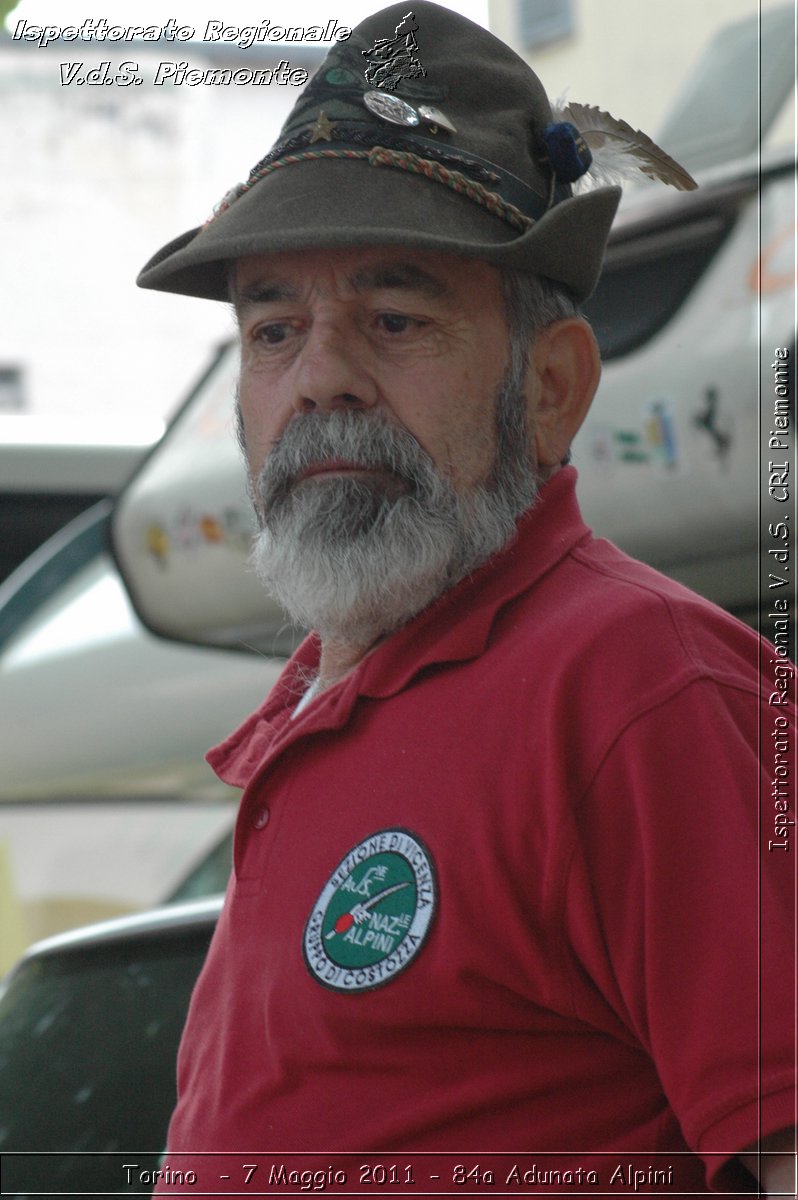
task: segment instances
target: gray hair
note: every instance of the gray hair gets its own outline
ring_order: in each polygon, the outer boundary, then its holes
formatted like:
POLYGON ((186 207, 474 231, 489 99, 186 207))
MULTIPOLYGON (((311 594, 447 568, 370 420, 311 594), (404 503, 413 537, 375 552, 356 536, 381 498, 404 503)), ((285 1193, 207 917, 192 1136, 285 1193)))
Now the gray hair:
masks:
MULTIPOLYGON (((581 316, 579 308, 568 291, 546 278, 513 269, 505 268, 500 271, 509 336, 510 356, 509 371, 518 388, 525 378, 529 363, 529 352, 536 335, 548 326, 560 320, 581 316)), ((498 414, 500 425, 500 445, 504 434, 504 445, 513 431, 501 428, 513 415, 505 411, 498 414)), ((570 448, 562 460, 562 465, 566 465, 570 460, 570 448)))
POLYGON ((546 278, 504 267, 501 271, 501 280, 510 339, 511 359, 510 365, 517 378, 523 377, 526 371, 530 346, 538 332, 557 321, 581 315, 578 305, 566 289, 546 278))

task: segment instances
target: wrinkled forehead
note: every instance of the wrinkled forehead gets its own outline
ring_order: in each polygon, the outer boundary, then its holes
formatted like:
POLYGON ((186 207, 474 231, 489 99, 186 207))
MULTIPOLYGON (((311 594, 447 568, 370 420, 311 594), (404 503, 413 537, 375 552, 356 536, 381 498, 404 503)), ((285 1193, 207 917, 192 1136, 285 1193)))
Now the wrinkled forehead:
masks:
POLYGON ((249 305, 307 298, 310 294, 342 298, 373 293, 393 293, 456 305, 467 298, 472 300, 479 295, 482 307, 502 306, 501 271, 482 260, 444 253, 391 246, 375 246, 366 248, 329 248, 240 257, 232 263, 230 275, 230 295, 237 310, 249 305))

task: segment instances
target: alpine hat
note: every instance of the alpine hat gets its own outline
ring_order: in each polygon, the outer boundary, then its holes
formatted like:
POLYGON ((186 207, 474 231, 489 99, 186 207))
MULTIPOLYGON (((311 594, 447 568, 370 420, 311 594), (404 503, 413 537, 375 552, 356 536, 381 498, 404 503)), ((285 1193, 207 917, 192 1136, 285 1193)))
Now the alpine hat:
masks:
POLYGON ((620 198, 620 187, 607 186, 573 196, 571 183, 589 167, 591 153, 573 125, 554 122, 549 101, 535 73, 513 50, 479 25, 427 0, 405 1, 370 16, 332 48, 295 105, 275 145, 253 168, 247 181, 229 192, 209 221, 165 245, 145 266, 137 281, 142 287, 206 298, 227 300, 228 263, 242 256, 311 248, 397 245, 469 256, 543 276, 565 287, 578 303, 589 296, 598 280, 610 227, 620 198))

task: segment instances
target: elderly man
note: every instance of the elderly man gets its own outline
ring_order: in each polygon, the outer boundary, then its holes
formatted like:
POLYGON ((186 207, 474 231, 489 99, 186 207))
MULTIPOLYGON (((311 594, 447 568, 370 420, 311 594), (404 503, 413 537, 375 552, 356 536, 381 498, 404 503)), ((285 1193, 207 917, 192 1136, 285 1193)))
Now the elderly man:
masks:
POLYGON ((772 994, 791 954, 789 873, 773 870, 761 892, 768 943, 759 963, 756 808, 760 709, 759 644, 751 630, 590 534, 579 516, 568 449, 597 389, 600 367, 594 336, 575 306, 594 289, 620 190, 609 186, 572 196, 571 183, 591 165, 583 136, 553 116, 538 79, 509 48, 461 17, 422 1, 414 6, 407 74, 392 91, 368 83, 369 54, 403 27, 404 5, 375 14, 332 51, 295 107, 278 142, 207 224, 165 247, 142 271, 141 285, 233 302, 241 331, 240 429, 260 531, 253 557, 258 573, 296 621, 313 628, 262 708, 210 756, 221 777, 244 789, 229 896, 191 1008, 179 1059, 179 1099, 168 1137, 172 1164, 201 1166, 201 1152, 533 1151, 618 1192, 632 1183, 611 1173, 624 1156, 642 1154, 678 1193, 755 1187, 743 1160, 772 1188, 789 1186, 793 1043, 787 1003, 758 1021, 758 983, 772 994), (756 1146, 786 1151, 759 1160, 756 1146))

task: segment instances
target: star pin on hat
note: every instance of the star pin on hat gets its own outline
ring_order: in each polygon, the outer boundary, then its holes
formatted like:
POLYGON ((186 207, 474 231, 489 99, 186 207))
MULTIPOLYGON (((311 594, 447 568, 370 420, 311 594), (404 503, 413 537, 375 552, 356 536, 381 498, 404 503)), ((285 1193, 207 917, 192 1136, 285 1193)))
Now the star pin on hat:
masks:
POLYGON ((695 187, 694 181, 649 138, 593 107, 574 105, 555 115, 537 76, 515 52, 483 28, 456 13, 425 0, 407 1, 371 15, 332 49, 296 103, 274 147, 253 167, 247 180, 229 191, 207 223, 171 241, 146 264, 137 281, 142 287, 226 301, 228 264, 239 257, 303 249, 392 245, 453 253, 545 276, 568 289, 578 302, 588 298, 598 280, 609 230, 619 202, 621 187, 610 185, 575 194, 571 185, 595 168, 593 151, 611 148, 615 159, 680 188, 695 187))

